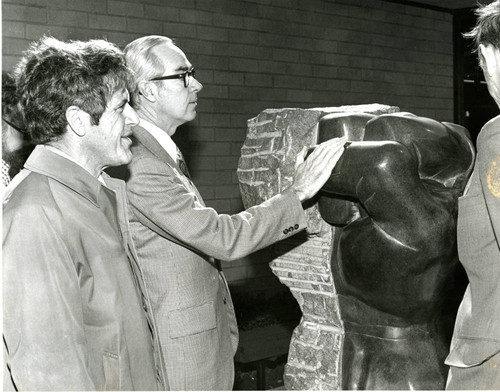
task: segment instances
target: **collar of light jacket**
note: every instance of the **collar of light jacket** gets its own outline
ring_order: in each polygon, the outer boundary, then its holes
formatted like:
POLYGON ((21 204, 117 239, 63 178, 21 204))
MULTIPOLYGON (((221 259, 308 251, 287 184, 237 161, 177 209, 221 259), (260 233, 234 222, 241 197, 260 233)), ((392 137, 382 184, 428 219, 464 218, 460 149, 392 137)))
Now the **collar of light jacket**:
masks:
POLYGON ((93 176, 86 170, 76 163, 50 150, 42 145, 37 145, 31 154, 25 164, 25 168, 33 172, 41 174, 51 178, 63 184, 90 201, 97 206, 99 206, 99 195, 102 184, 97 178, 93 176))

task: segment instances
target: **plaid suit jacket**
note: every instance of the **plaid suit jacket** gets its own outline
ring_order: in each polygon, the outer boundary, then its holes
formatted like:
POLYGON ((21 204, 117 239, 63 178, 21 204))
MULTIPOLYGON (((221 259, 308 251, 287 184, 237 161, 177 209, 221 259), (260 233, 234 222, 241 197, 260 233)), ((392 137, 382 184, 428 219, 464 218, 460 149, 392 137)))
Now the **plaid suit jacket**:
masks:
POLYGON ((234 375, 233 357, 238 344, 238 333, 233 306, 227 284, 217 259, 230 261, 237 259, 300 231, 306 227, 305 213, 299 200, 293 192, 285 191, 262 204, 235 215, 219 214, 211 208, 206 207, 199 192, 152 135, 140 127, 134 127, 133 160, 127 167, 128 173, 122 175, 126 181, 130 212, 130 229, 134 247, 133 252, 140 267, 145 291, 151 302, 151 312, 156 324, 169 385, 172 390, 232 390, 234 375))

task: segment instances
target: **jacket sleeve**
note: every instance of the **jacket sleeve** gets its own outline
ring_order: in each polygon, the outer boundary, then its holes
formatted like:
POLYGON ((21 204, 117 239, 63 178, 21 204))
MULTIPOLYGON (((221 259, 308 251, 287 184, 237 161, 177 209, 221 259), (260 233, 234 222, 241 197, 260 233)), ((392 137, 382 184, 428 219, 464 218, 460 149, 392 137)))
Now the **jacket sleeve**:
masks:
POLYGON ((302 230, 307 226, 305 213, 299 200, 293 191, 287 191, 272 198, 261 204, 234 215, 219 214, 212 208, 207 207, 196 197, 195 193, 189 191, 177 177, 170 166, 152 157, 142 157, 135 160, 129 167, 131 173, 127 186, 129 201, 138 220, 150 228, 150 222, 180 241, 208 256, 227 261, 238 259, 302 230))
POLYGON ((481 185, 491 223, 498 247, 500 238, 500 130, 493 124, 498 124, 497 120, 495 123, 486 125, 484 131, 480 133, 477 142, 478 156, 477 163, 481 185))
POLYGON ((26 207, 16 211, 10 210, 4 215, 3 228, 3 289, 4 343, 8 354, 7 365, 18 390, 96 390, 88 371, 89 365, 85 345, 82 301, 76 269, 62 237, 56 214, 50 214, 42 207, 27 203, 26 207))

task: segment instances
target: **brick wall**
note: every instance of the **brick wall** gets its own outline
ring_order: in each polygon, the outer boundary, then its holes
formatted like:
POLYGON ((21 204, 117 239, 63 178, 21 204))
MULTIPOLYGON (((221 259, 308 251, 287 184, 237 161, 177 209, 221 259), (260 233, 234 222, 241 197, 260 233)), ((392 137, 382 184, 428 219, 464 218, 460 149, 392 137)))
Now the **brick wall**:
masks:
MULTIPOLYGON (((158 34, 174 37, 198 71, 199 79, 204 85, 198 105, 198 119, 177 129, 176 140, 185 153, 191 173, 207 203, 220 212, 234 213, 242 210, 236 173, 237 164, 246 132, 246 121, 267 108, 332 106, 373 103, 399 106, 402 110, 444 121, 453 121, 452 15, 448 14, 375 0, 32 0, 2 0, 3 36, 2 56, 3 68, 10 71, 30 42, 46 32, 62 39, 106 38, 122 46, 141 35, 158 34)), ((233 281, 266 274, 267 266, 243 259, 227 270, 228 279, 233 281)))

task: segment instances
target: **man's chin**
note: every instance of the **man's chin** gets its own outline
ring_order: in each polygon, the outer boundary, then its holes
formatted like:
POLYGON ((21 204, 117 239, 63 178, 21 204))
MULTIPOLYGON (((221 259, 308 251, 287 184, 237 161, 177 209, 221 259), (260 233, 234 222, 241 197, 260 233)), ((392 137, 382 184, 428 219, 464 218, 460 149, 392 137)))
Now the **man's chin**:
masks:
POLYGON ((132 160, 133 156, 131 152, 129 151, 125 158, 124 159, 122 163, 122 165, 124 165, 129 164, 132 160))
POLYGON ((133 156, 130 150, 126 150, 128 151, 123 151, 120 155, 115 161, 111 166, 120 166, 129 164, 131 161, 133 156))

